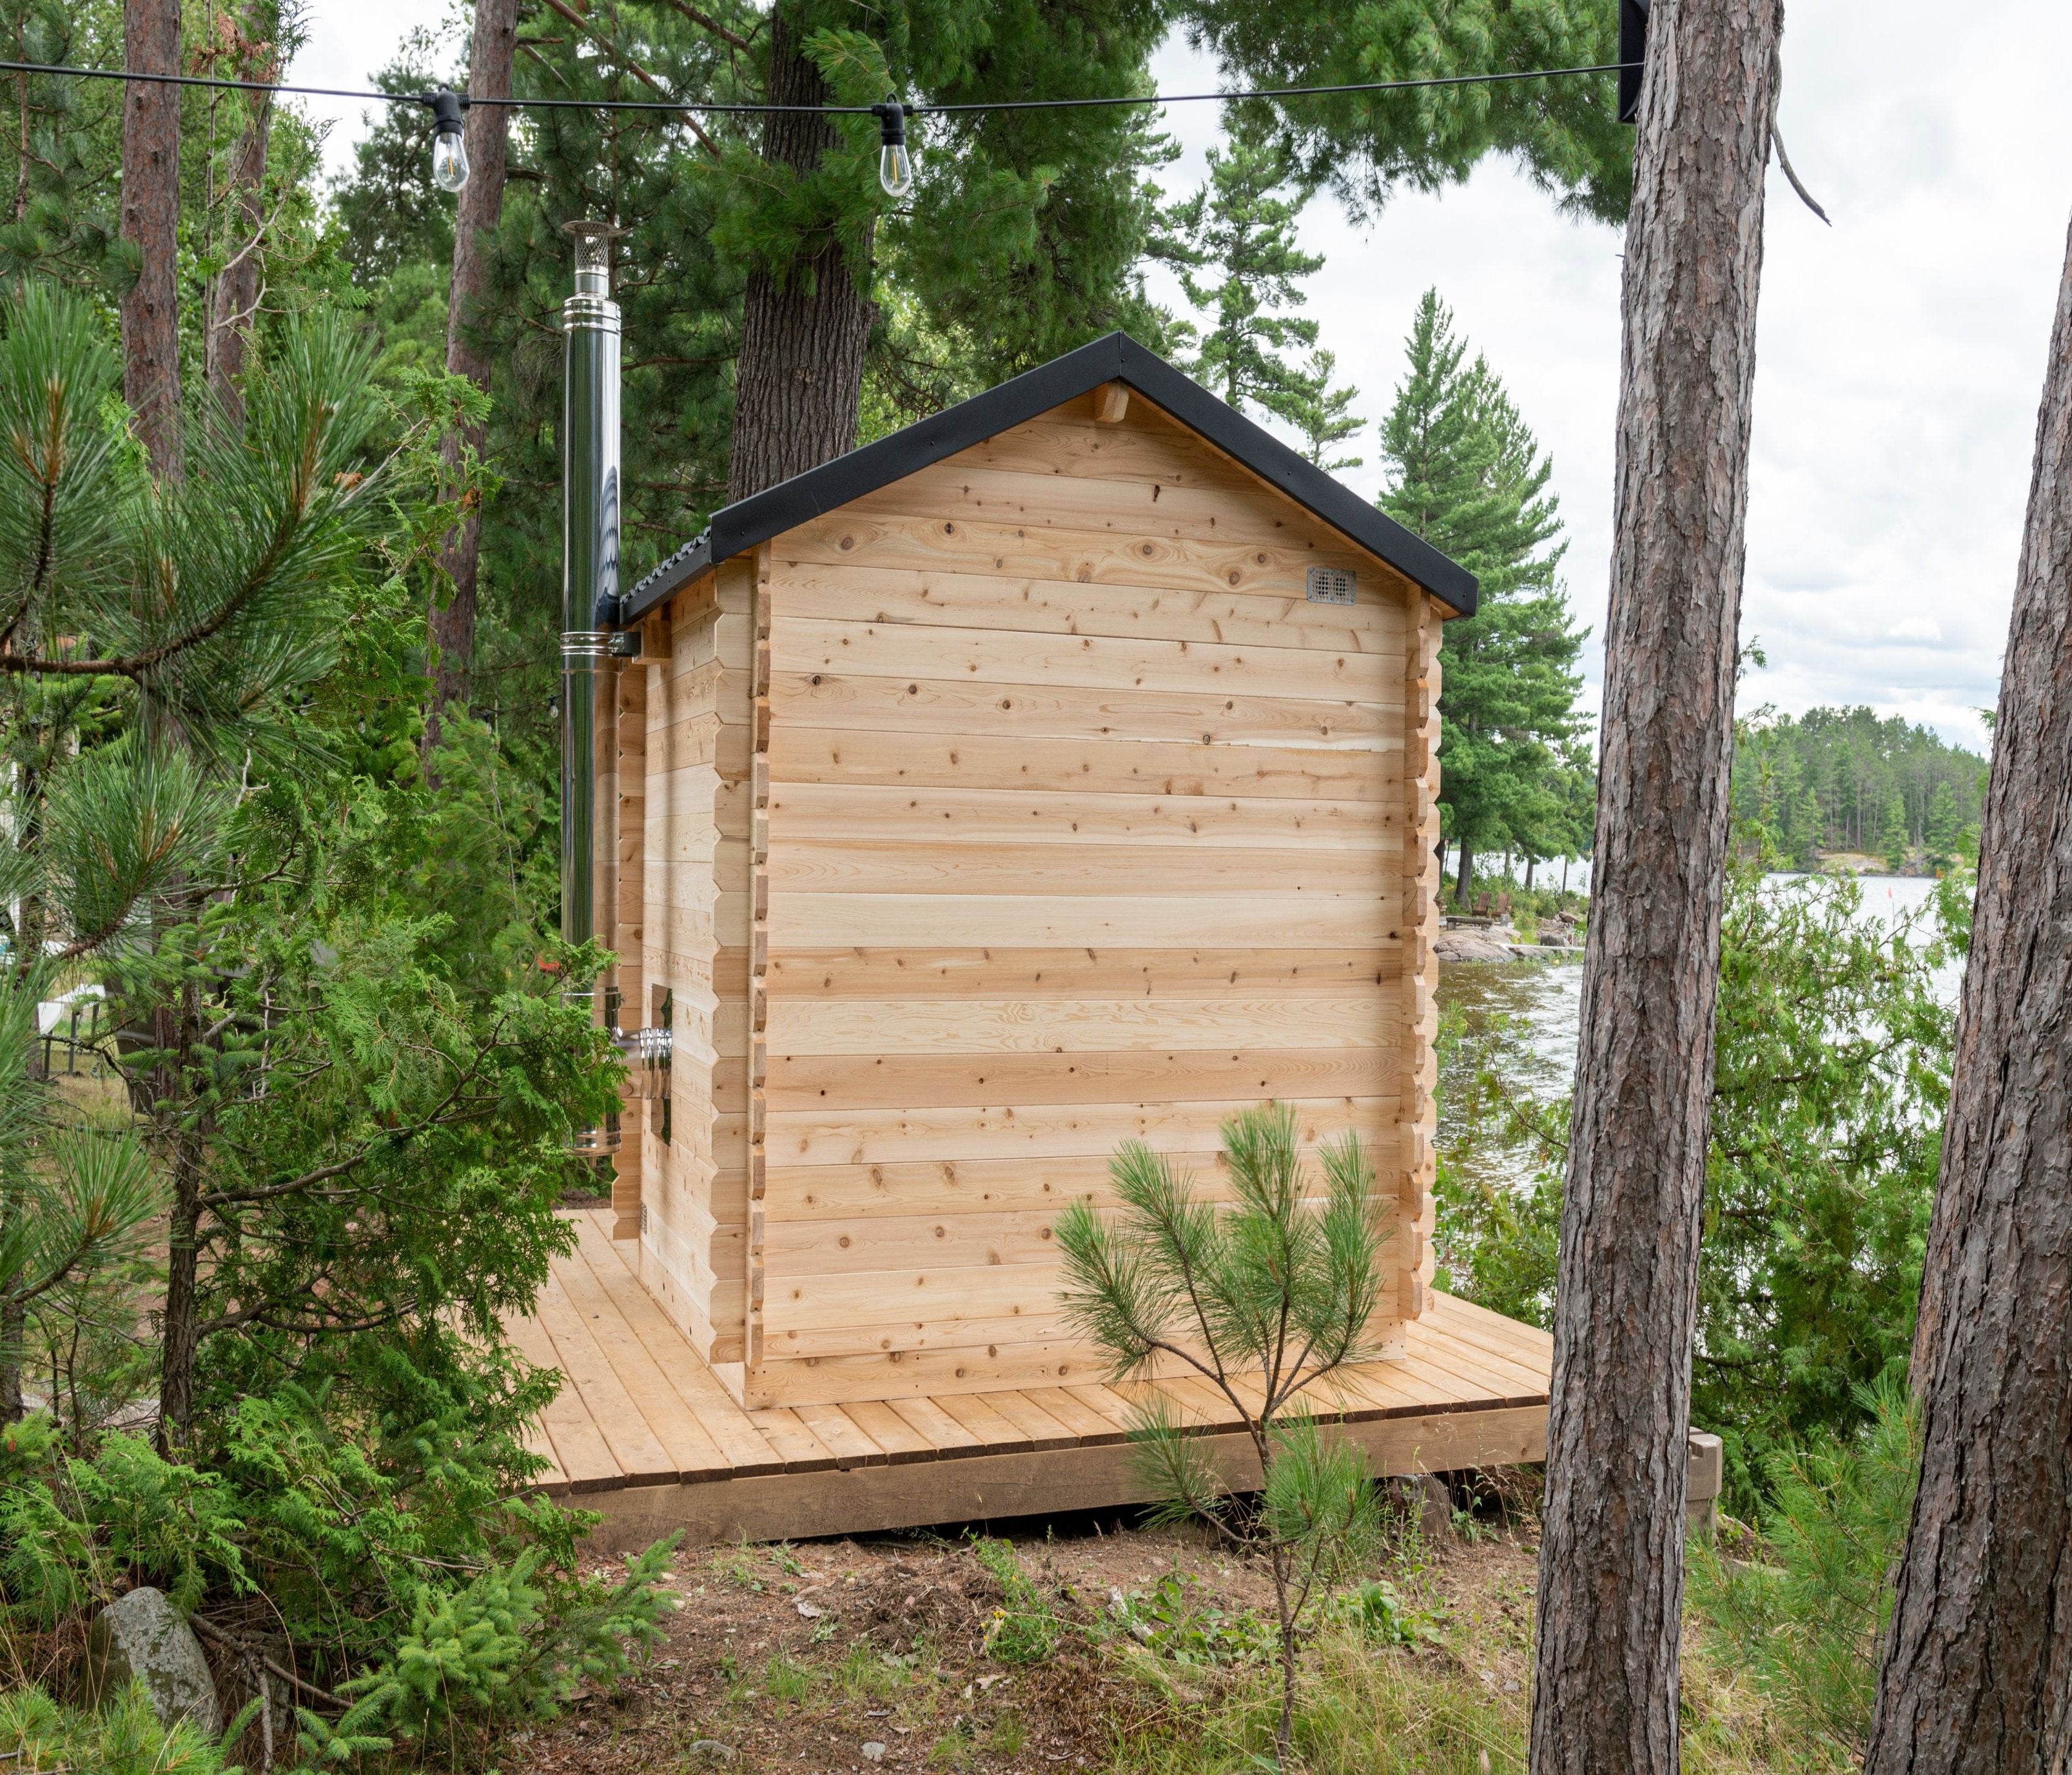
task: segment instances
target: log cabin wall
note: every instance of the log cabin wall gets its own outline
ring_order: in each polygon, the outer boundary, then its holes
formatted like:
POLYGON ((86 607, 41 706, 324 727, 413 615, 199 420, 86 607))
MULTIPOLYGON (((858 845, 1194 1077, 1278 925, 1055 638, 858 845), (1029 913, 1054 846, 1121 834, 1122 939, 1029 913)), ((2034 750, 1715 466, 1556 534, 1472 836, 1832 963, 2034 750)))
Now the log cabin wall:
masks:
POLYGON ((748 897, 750 565, 731 562, 676 594, 660 620, 643 631, 646 678, 639 1000, 627 983, 628 1024, 670 1022, 675 1034, 666 1133, 660 1105, 639 1118, 641 1279, 706 1362, 738 1385, 742 1347, 746 1206, 748 897))
POLYGON ((1112 384, 874 493, 722 567, 688 628, 680 594, 666 696, 650 696, 649 829, 649 964, 677 986, 676 1132, 650 1195, 645 1274, 700 1350, 734 1370, 750 1405, 843 1402, 1092 1379, 1102 1365, 1059 1318, 1054 1220, 1071 1198, 1108 1198, 1107 1162, 1119 1140, 1141 1136, 1215 1185, 1219 1120, 1268 1097, 1297 1105, 1308 1142, 1355 1128, 1370 1148, 1391 1227, 1379 1333, 1420 1310, 1429 1259, 1437 612, 1422 591, 1153 408, 1112 384), (1354 604, 1311 602, 1310 568, 1354 575, 1354 604), (758 714, 754 631, 769 634, 766 708, 758 714))

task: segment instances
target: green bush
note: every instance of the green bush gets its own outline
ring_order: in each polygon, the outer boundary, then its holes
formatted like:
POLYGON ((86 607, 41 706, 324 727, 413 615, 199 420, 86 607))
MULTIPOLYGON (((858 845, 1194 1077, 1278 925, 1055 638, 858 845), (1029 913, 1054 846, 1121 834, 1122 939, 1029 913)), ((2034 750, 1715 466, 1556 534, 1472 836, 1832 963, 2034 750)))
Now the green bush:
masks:
POLYGON ((1762 1547, 1753 1561, 1733 1560, 1701 1542, 1691 1549, 1690 1580, 1692 1603, 1791 1726, 1827 1738, 1847 1752, 1859 1751, 1868 1730, 1880 1648, 1893 1601, 1889 1576, 1903 1546, 1910 1516, 1918 1470, 1918 1408, 1901 1383, 1889 1377, 1861 1391, 1867 1424, 1848 1440, 1823 1435, 1805 1452, 1774 1455, 1767 1474, 1774 1503, 1763 1518, 1762 1547))
POLYGON ((34 1684, 0 1691, 0 1765, 26 1772, 68 1770, 89 1775, 240 1775, 227 1765, 222 1750, 184 1720, 162 1728, 153 1712, 148 1691, 139 1681, 97 1710, 81 1710, 60 1705, 34 1684))

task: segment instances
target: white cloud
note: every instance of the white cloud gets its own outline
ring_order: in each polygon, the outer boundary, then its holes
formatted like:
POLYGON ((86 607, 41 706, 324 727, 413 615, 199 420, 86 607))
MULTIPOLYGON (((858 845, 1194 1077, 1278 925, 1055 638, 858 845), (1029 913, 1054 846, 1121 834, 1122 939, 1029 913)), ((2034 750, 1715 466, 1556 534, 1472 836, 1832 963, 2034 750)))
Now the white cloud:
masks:
MULTIPOLYGON (((1770 663, 1743 685, 1748 705, 1865 702, 1980 745, 1979 708, 1993 701, 2025 502, 2036 410, 2072 191, 2072 109, 2062 103, 2062 70, 2072 63, 2072 10, 2058 0, 2003 0, 1964 29, 1931 0, 1835 0, 1793 10, 1787 26, 1781 125, 1799 173, 1836 220, 1823 228, 1775 173, 1770 182, 1743 634, 1761 638, 1770 663)), ((1328 258, 1309 306, 1371 422, 1384 411, 1400 372, 1402 339, 1421 290, 1437 286, 1475 347, 1488 354, 1550 451, 1572 540, 1566 568, 1578 615, 1599 627, 1605 597, 1619 331, 1619 234, 1564 219, 1514 169, 1487 164, 1456 191, 1396 199, 1370 228, 1355 228, 1323 198, 1304 217, 1304 244, 1328 258)), ((430 9, 397 0, 320 1, 295 78, 357 87, 430 9)), ((1167 124, 1189 152, 1166 183, 1186 189, 1219 125, 1217 106, 1176 107, 1167 124)), ((1214 85, 1213 69, 1177 39, 1158 57, 1159 85, 1170 92, 1214 85)), ((323 110, 339 120, 328 159, 342 166, 361 109, 348 101, 323 110)), ((1348 481, 1368 495, 1379 485, 1371 429, 1348 481)))

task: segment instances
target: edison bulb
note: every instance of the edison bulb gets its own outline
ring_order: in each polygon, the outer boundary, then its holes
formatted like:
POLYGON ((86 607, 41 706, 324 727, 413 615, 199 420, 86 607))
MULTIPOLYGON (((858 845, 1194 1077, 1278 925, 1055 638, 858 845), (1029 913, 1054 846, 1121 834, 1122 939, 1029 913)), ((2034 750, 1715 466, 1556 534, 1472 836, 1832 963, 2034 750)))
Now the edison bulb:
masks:
POLYGON ((432 175, 434 183, 439 189, 451 193, 459 193, 468 180, 470 169, 462 134, 458 131, 449 132, 442 130, 435 136, 433 153, 432 175))
POLYGON ((914 184, 914 167, 909 150, 903 141, 886 143, 882 146, 878 175, 881 184, 886 194, 896 199, 902 199, 911 193, 914 184))

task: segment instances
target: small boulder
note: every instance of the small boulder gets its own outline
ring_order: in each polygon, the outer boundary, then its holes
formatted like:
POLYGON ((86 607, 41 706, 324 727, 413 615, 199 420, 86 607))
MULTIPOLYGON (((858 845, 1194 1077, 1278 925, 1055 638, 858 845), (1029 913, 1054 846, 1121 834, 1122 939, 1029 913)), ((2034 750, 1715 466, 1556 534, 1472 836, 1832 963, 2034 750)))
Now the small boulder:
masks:
POLYGON ((738 1753, 733 1747, 722 1741, 711 1739, 702 1739, 695 1741, 688 1747, 687 1757, 693 1761, 701 1761, 715 1766, 729 1765, 737 1761, 738 1753))
POLYGON ((182 1718, 211 1740, 220 1736, 223 1725, 216 1687, 199 1641, 181 1612, 157 1588, 145 1587, 133 1590, 97 1613, 88 1634, 84 1681, 88 1697, 97 1703, 140 1678, 144 1683, 157 1719, 167 1727, 182 1718))
POLYGON ((1453 1537, 1452 1494, 1445 1481, 1433 1474, 1396 1476, 1389 1481, 1390 1491, 1398 1506, 1417 1519, 1423 1539, 1430 1544, 1449 1542, 1453 1537))

